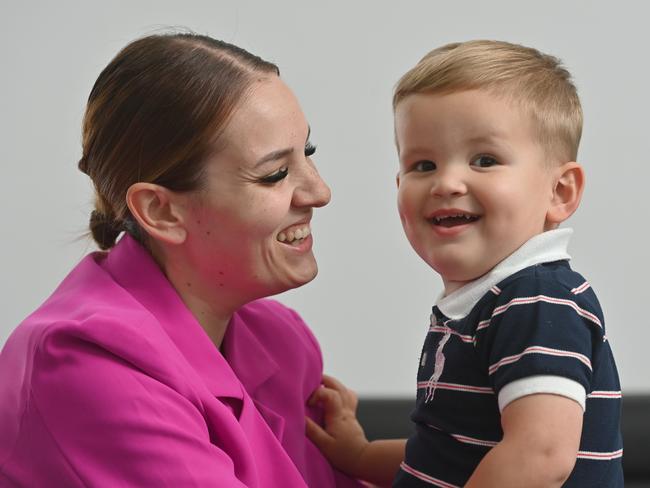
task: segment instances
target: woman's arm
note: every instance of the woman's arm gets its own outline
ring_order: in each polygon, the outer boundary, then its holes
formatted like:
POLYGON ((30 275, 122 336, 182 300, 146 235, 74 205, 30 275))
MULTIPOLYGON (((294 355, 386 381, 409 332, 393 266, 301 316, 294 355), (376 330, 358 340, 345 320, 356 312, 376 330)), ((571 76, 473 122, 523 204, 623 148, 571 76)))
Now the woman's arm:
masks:
MULTIPOLYGON (((235 429, 224 430, 214 444, 202 413, 190 399, 146 372, 112 353, 100 345, 87 341, 73 334, 57 332, 46 338, 35 356, 30 385, 31 400, 22 420, 23 440, 16 445, 12 458, 21 463, 36 462, 28 486, 222 486, 245 488, 248 484, 236 471, 237 460, 232 459, 228 447, 233 447, 226 435, 235 429)), ((233 416, 227 406, 222 406, 224 422, 233 416)))
POLYGON ((323 375, 323 386, 314 392, 311 402, 322 406, 324 410, 324 418, 325 428, 321 427, 310 419, 307 419, 307 434, 336 468, 353 477, 382 486, 390 485, 404 457, 405 439, 378 440, 370 442, 366 439, 363 429, 356 418, 357 396, 334 378, 323 375))

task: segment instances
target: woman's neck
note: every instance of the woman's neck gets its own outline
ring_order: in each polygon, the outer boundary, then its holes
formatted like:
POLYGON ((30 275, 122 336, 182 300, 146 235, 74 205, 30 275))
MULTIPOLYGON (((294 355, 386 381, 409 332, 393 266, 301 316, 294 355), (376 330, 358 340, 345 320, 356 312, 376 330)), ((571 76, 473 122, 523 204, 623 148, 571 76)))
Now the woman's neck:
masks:
POLYGON ((247 302, 240 297, 232 296, 232 291, 225 288, 214 289, 214 283, 201 279, 201 275, 196 273, 193 263, 186 262, 182 253, 172 255, 168 253, 161 253, 159 248, 155 252, 152 248, 152 253, 165 275, 177 292, 183 302, 199 323, 216 347, 220 348, 227 330, 228 325, 235 311, 247 302))
POLYGON ((168 276, 168 278, 185 304, 217 348, 220 348, 227 330, 228 325, 235 310, 230 308, 222 309, 215 308, 214 300, 207 300, 193 290, 191 283, 186 280, 181 280, 177 284, 174 278, 168 276))

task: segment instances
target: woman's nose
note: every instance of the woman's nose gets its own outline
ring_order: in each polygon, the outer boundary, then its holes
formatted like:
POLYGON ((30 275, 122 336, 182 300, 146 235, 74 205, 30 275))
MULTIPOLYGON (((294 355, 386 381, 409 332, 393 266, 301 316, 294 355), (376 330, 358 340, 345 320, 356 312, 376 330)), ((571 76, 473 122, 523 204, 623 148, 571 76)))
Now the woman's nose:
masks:
POLYGON ((306 206, 313 207, 321 207, 327 205, 331 198, 331 192, 329 187, 321 177, 312 161, 308 159, 301 180, 294 192, 293 201, 294 206, 302 207, 306 206))

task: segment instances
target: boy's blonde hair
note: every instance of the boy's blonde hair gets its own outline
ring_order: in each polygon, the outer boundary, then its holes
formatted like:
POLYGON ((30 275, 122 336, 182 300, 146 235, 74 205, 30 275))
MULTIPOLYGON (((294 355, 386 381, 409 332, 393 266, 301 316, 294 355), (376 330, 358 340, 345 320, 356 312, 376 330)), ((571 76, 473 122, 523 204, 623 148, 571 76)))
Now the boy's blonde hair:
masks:
POLYGON ((583 115, 578 95, 570 74, 561 64, 559 59, 524 46, 500 41, 475 40, 462 43, 452 43, 433 50, 423 57, 416 66, 403 75, 396 86, 393 101, 393 109, 408 95, 420 93, 448 93, 476 89, 484 89, 515 103, 524 109, 524 113, 531 117, 538 141, 552 157, 558 158, 563 162, 576 160, 582 129, 583 115))

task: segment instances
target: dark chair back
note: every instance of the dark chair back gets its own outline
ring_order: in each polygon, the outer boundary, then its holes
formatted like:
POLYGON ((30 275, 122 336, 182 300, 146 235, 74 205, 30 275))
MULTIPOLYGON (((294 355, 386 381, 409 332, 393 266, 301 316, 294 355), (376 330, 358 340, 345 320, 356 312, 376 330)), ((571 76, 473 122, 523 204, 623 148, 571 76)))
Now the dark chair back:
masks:
MULTIPOLYGON (((650 488, 650 395, 633 394, 623 396, 622 407, 622 420, 621 427, 624 445, 623 465, 627 488, 650 488)), ((409 437, 413 429, 410 419, 410 414, 414 406, 414 400, 405 398, 361 398, 359 402, 358 415, 359 421, 364 427, 368 439, 395 438, 409 437)))

